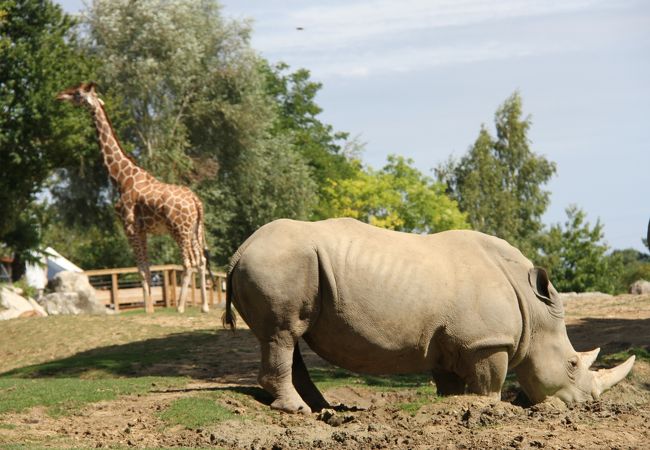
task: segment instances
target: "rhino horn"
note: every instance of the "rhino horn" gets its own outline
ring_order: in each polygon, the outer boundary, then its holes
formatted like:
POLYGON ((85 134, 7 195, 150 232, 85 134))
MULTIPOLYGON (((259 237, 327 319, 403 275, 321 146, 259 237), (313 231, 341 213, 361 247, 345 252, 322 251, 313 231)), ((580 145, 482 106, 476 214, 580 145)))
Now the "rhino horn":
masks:
POLYGON ((578 352, 580 358, 584 364, 585 367, 588 368, 595 362, 600 351, 600 347, 593 350, 586 352, 578 352))
POLYGON ((595 392, 598 396, 625 378, 632 368, 635 360, 635 356, 632 356, 623 363, 615 367, 608 369, 603 369, 593 372, 594 376, 594 384, 595 392))

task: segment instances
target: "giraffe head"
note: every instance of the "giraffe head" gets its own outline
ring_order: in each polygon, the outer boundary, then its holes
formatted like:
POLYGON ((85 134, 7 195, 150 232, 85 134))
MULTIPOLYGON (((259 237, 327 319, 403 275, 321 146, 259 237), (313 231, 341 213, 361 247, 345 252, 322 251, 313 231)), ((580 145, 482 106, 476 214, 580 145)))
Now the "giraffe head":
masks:
POLYGON ((61 91, 56 97, 57 100, 69 102, 76 106, 82 106, 92 110, 105 103, 97 96, 96 89, 96 85, 93 81, 88 83, 82 83, 76 86, 61 91))

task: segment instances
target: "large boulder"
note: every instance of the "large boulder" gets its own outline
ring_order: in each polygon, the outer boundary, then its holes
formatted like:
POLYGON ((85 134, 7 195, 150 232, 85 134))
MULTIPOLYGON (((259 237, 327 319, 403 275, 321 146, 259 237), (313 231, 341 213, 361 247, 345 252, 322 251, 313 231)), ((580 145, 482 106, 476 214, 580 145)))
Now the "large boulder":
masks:
POLYGON ((630 294, 650 294, 650 282, 642 279, 636 281, 631 285, 629 290, 630 294))
POLYGON ((55 291, 44 296, 42 300, 43 305, 48 314, 54 315, 65 314, 107 314, 105 306, 97 300, 95 290, 90 284, 86 274, 66 271, 61 271, 50 282, 50 287, 55 291))
POLYGON ((2 287, 0 290, 0 320, 5 320, 19 317, 40 316, 47 316, 46 311, 37 303, 33 299, 24 297, 21 294, 20 290, 10 287, 2 287))

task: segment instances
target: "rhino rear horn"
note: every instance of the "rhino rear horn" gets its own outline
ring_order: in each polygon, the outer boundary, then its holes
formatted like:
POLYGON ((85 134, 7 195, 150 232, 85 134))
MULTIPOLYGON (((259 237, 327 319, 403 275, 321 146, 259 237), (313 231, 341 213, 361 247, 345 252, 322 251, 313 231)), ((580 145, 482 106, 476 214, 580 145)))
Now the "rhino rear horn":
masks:
POLYGON ((595 350, 584 352, 578 352, 578 354, 584 365, 587 368, 591 367, 591 366, 596 360, 600 351, 600 348, 593 349, 595 350))
POLYGON ((595 387, 594 385, 595 392, 598 396, 625 378, 631 370, 635 360, 635 356, 632 356, 623 363, 613 368, 607 369, 603 369, 593 372, 595 387))

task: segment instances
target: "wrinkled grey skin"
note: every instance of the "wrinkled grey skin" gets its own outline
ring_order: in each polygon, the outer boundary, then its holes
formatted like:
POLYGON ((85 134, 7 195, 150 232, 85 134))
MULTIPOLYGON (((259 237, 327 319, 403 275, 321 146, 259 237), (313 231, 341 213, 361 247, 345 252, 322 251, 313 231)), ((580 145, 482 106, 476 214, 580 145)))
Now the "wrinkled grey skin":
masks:
POLYGON ((431 372, 441 395, 472 393, 499 397, 507 371, 514 370, 528 398, 535 403, 553 395, 568 403, 597 398, 601 392, 622 379, 632 367, 633 357, 618 368, 596 372, 588 370, 598 352, 576 353, 567 337, 561 301, 543 269, 536 269, 517 249, 500 239, 472 231, 450 231, 427 236, 387 231, 348 218, 309 223, 282 219, 266 225, 251 236, 232 257, 224 323, 234 326, 231 301, 260 342, 262 355, 259 382, 275 399, 271 407, 290 412, 308 413, 329 406, 308 375, 297 342, 301 336, 317 354, 332 363, 349 370, 371 374, 431 372))

